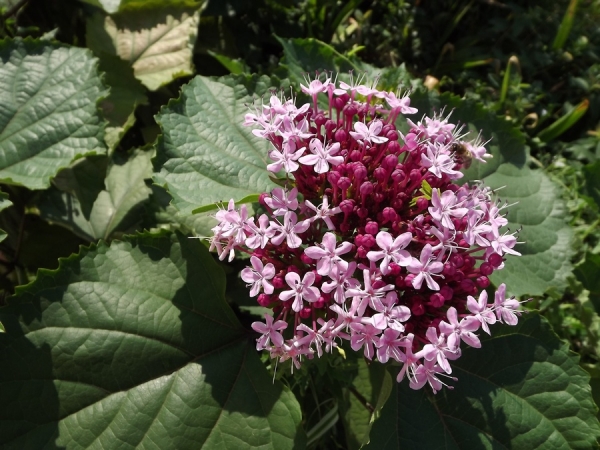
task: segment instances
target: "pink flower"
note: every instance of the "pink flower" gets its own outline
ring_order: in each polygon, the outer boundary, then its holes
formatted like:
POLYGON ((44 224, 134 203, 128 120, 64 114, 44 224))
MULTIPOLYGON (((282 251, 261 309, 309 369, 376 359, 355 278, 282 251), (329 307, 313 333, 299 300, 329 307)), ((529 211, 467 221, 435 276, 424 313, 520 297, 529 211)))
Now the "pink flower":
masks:
POLYGON ((253 221, 249 221, 248 225, 251 235, 245 239, 245 243, 247 247, 251 249, 255 249, 259 247, 263 248, 268 244, 269 240, 273 236, 275 232, 270 226, 270 222, 266 214, 262 214, 258 219, 258 227, 253 221))
POLYGON ((278 216, 283 216, 289 210, 295 211, 298 207, 298 191, 296 187, 287 192, 282 188, 276 188, 271 191, 271 197, 265 196, 264 200, 266 205, 273 210, 273 215, 278 216))
POLYGON ((431 201, 433 206, 428 208, 429 211, 433 219, 444 227, 454 230, 455 226, 451 218, 451 217, 462 218, 467 214, 468 209, 459 207, 455 193, 450 190, 446 190, 440 196, 440 190, 436 188, 432 192, 432 196, 431 201))
POLYGON ((351 348, 355 351, 359 351, 364 345, 364 356, 370 360, 371 360, 375 353, 373 346, 379 341, 377 335, 382 332, 369 324, 353 323, 350 326, 352 331, 351 338, 351 348))
POLYGON ((286 321, 279 320, 275 322, 272 316, 268 314, 264 315, 266 323, 258 322, 252 323, 251 327, 257 332, 263 334, 257 341, 257 350, 262 350, 268 347, 269 341, 271 341, 275 347, 279 348, 283 345, 284 341, 283 337, 279 331, 286 329, 288 325, 286 321))
POLYGON ((479 328, 480 324, 478 320, 474 317, 470 316, 463 318, 459 323, 458 321, 456 308, 450 307, 447 312, 447 317, 450 322, 440 321, 439 328, 447 337, 448 348, 453 351, 459 347, 461 340, 471 347, 480 348, 481 344, 478 337, 473 332, 479 328))
POLYGON ((317 260, 317 272, 321 275, 328 275, 331 271, 334 265, 338 265, 338 263, 343 261, 340 256, 351 251, 353 246, 350 242, 343 242, 337 247, 336 237, 333 233, 327 232, 323 237, 321 246, 315 246, 309 247, 304 250, 305 254, 312 259, 317 260))
POLYGON ((405 345, 406 338, 402 336, 400 331, 390 328, 386 328, 377 343, 377 358, 381 363, 385 363, 391 358, 399 362, 403 359, 404 355, 400 348, 405 345))
POLYGON ((306 165, 314 165, 315 172, 319 174, 329 172, 329 163, 336 167, 343 162, 344 158, 341 156, 332 156, 339 152, 340 144, 336 142, 335 144, 327 145, 324 149, 322 142, 315 138, 310 141, 309 148, 312 153, 313 154, 304 156, 299 159, 299 162, 306 165))
POLYGON ((518 317, 521 313, 519 310, 520 306, 520 302, 513 297, 506 299, 506 286, 503 282, 498 288, 495 294, 494 309, 498 320, 506 324, 514 326, 518 321, 518 317))
POLYGON ((287 245, 291 248, 299 248, 303 241, 296 235, 306 231, 310 225, 309 221, 297 222, 297 216, 294 212, 288 211, 284 217, 284 224, 282 225, 279 223, 271 221, 271 226, 275 233, 280 233, 272 238, 271 237, 271 242, 276 245, 280 245, 286 238, 287 245))
POLYGON ((381 302, 383 307, 379 309, 375 309, 378 313, 371 316, 371 321, 374 327, 381 330, 385 330, 387 328, 395 330, 399 332, 403 332, 405 328, 401 322, 405 322, 411 317, 411 312, 409 308, 403 305, 396 305, 398 298, 396 291, 392 291, 387 293, 386 297, 381 302))
POLYGON ((487 304, 488 298, 487 292, 484 289, 480 294, 478 301, 477 302, 473 296, 467 296, 467 305, 468 309, 481 324, 482 329, 489 335, 491 335, 488 324, 492 324, 496 323, 496 318, 494 314, 487 304))
POLYGON ((367 142, 371 144, 379 144, 387 142, 390 139, 378 135, 382 132, 383 124, 380 120, 373 120, 368 127, 364 123, 360 122, 356 122, 354 125, 355 132, 350 132, 351 136, 358 141, 363 141, 367 142))
POLYGON ((448 347, 446 341, 446 337, 443 333, 438 336, 437 329, 433 327, 429 327, 426 333, 426 336, 430 343, 425 345, 422 350, 425 360, 431 361, 432 360, 436 360, 441 368, 448 374, 452 371, 449 363, 447 357, 449 353, 454 353, 448 347))
POLYGON ((326 224, 329 230, 335 230, 335 227, 331 219, 334 215, 341 213, 341 208, 339 207, 329 208, 329 204, 327 195, 324 195, 322 204, 318 208, 314 206, 312 202, 305 200, 305 205, 317 214, 310 220, 322 219, 326 224))
POLYGON ((252 268, 246 268, 242 270, 241 275, 242 280, 251 285, 250 296, 253 297, 257 295, 262 287, 266 294, 272 294, 274 290, 273 285, 268 281, 274 277, 275 273, 275 268, 273 264, 268 262, 264 267, 262 261, 253 255, 250 259, 252 268))
POLYGON ((377 244, 381 250, 379 251, 371 251, 367 253, 367 258, 371 261, 377 261, 383 258, 381 265, 381 272, 385 275, 389 273, 389 265, 392 261, 401 266, 406 266, 410 264, 411 260, 410 253, 404 250, 412 240, 412 235, 409 231, 398 236, 394 239, 391 234, 385 231, 380 231, 376 237, 377 244))
POLYGON ((422 250, 419 261, 414 256, 406 269, 411 273, 416 274, 412 281, 412 284, 415 289, 420 289, 422 285, 423 281, 425 281, 429 289, 434 290, 439 290, 440 288, 439 284, 432 279, 432 274, 439 274, 443 269, 443 264, 439 262, 432 260, 432 247, 430 244, 426 244, 422 250))
POLYGON ((304 276, 302 280, 298 274, 294 272, 286 273, 285 280, 291 289, 291 290, 280 292, 279 297, 283 302, 288 301, 293 298, 292 310, 299 312, 303 307, 303 300, 310 302, 314 302, 318 300, 320 293, 318 288, 312 286, 315 280, 315 274, 312 272, 307 272, 304 276))
POLYGON ((296 161, 301 157, 305 150, 305 146, 297 150, 295 141, 291 140, 284 143, 282 152, 275 148, 269 152, 269 156, 274 162, 266 166, 268 171, 275 173, 278 172, 283 168, 287 173, 293 173, 299 168, 299 164, 296 161))
POLYGON ((351 278, 356 268, 357 264, 353 261, 344 265, 340 264, 335 264, 331 269, 331 271, 328 275, 332 281, 322 283, 321 290, 325 293, 334 292, 333 299, 338 303, 342 304, 345 300, 346 289, 351 288, 356 288, 360 286, 358 280, 351 278))

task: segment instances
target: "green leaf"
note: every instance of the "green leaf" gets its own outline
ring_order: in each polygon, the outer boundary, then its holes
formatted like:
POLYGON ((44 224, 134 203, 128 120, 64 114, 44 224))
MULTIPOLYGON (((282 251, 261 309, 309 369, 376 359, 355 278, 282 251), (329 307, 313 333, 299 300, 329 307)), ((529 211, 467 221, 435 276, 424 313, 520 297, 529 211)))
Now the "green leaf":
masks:
POLYGON ((121 161, 119 157, 112 163, 104 180, 105 189, 96 190, 102 173, 96 173, 89 177, 85 177, 95 162, 83 162, 68 170, 61 176, 61 180, 68 180, 58 184, 64 190, 52 189, 42 195, 38 207, 43 218, 66 226, 80 236, 89 240, 106 239, 117 229, 126 231, 134 228, 139 220, 140 207, 148 198, 151 191, 144 180, 150 178, 152 152, 137 151, 128 161, 121 161))
POLYGON ((600 432, 600 425, 595 415, 597 409, 592 400, 588 374, 578 366, 578 357, 551 330, 550 326, 535 313, 522 319, 516 327, 493 327, 493 337, 482 339, 482 349, 466 348, 461 358, 452 363, 453 375, 459 378, 457 382, 450 382, 454 387, 433 395, 428 387, 418 391, 411 391, 406 380, 396 385, 378 420, 374 423, 371 433, 371 444, 365 448, 381 450, 415 448, 432 450, 477 448, 486 449, 523 449, 546 448, 570 450, 595 448, 600 432))
POLYGON ((569 4, 566 10, 554 41, 552 47, 555 50, 559 50, 563 48, 566 42, 571 30, 572 26, 574 22, 575 16, 576 11, 579 0, 570 0, 569 4))
POLYGON ((57 271, 42 270, 34 283, 19 289, 16 297, 0 313, 6 332, 0 336, 0 444, 7 449, 55 447, 74 448, 107 447, 116 448, 239 449, 262 448, 285 449, 302 444, 303 433, 297 433, 301 418, 298 404, 289 390, 279 383, 273 383, 240 325, 224 299, 224 276, 206 249, 196 241, 182 235, 144 234, 124 242, 102 243, 62 261, 57 271))
POLYGON ((352 387, 343 389, 343 401, 340 405, 340 411, 346 433, 346 439, 349 450, 358 449, 369 441, 369 432, 374 419, 378 417, 392 390, 393 382, 390 375, 384 365, 376 363, 367 364, 365 359, 359 356, 357 360, 358 371, 352 382, 352 387))
POLYGON ((107 94, 97 71, 97 61, 87 49, 64 47, 57 43, 40 42, 27 39, 14 41, 8 40, 0 41, 0 117, 0 181, 25 186, 31 189, 44 189, 49 186, 51 178, 62 168, 68 166, 72 160, 83 155, 106 151, 102 141, 104 125, 98 114, 96 102, 107 94))
POLYGON ((128 63, 133 69, 135 77, 151 90, 155 90, 176 78, 193 74, 192 51, 197 35, 199 16, 199 11, 187 8, 177 8, 161 7, 147 10, 141 13, 136 10, 128 11, 110 16, 94 15, 87 22, 87 44, 97 55, 102 52, 119 57, 128 63))
POLYGON ((98 55, 100 62, 99 69, 105 73, 105 82, 111 87, 109 96, 102 101, 100 105, 108 122, 105 134, 105 140, 109 149, 114 149, 124 134, 135 122, 134 112, 137 106, 149 103, 144 88, 138 80, 134 77, 132 69, 128 62, 114 56, 102 53, 98 55))
POLYGON ((575 267, 574 272, 575 276, 590 293, 589 297, 597 312, 600 312, 600 255, 590 253, 586 253, 585 258, 582 262, 575 267))
MULTIPOLYGON (((227 206, 226 202, 218 202, 212 204, 197 208, 192 211, 193 215, 194 214, 202 213, 219 209, 219 207, 224 208, 227 206)), ((244 197, 236 202, 238 204, 251 203, 255 203, 259 201, 260 195, 255 194, 244 197)))
POLYGON ((568 130, 578 122, 588 110, 589 106, 589 99, 584 99, 583 101, 567 113, 554 122, 546 128, 538 133, 538 138, 544 142, 548 142, 558 137, 568 130))
MULTIPOLYGON (((7 198, 9 198, 8 194, 5 193, 0 191, 0 211, 1 211, 12 205, 12 202, 7 198)), ((5 241, 3 240, 7 237, 7 233, 4 230, 0 229, 0 242, 5 241)))
POLYGON ((232 74, 236 75, 241 74, 248 71, 248 68, 242 60, 238 59, 233 59, 224 55, 215 52, 207 49, 207 53, 213 57, 224 67, 232 74))
POLYGON ((231 199, 237 200, 269 190, 276 186, 269 178, 269 173, 266 168, 269 143, 253 135, 250 129, 242 125, 249 104, 253 103, 254 95, 260 95, 275 87, 272 80, 266 77, 228 76, 215 81, 198 76, 183 88, 179 99, 169 102, 168 106, 162 109, 157 118, 163 133, 158 142, 154 181, 167 189, 173 198, 172 204, 184 214, 190 214, 199 207, 231 199))
POLYGON ((597 162, 591 164, 587 164, 583 169, 583 173, 585 178, 585 193, 593 199, 600 208, 600 161, 595 161, 597 162))
POLYGON ((93 5, 102 9, 109 14, 125 11, 136 11, 141 14, 144 14, 146 9, 152 9, 160 6, 198 8, 203 2, 200 0, 81 0, 84 2, 93 5))
MULTIPOLYGON (((411 106, 419 108, 419 114, 430 114, 434 111, 452 110, 452 122, 466 124, 465 131, 471 131, 470 137, 474 139, 481 130, 483 140, 491 139, 486 148, 494 156, 485 163, 474 161, 471 167, 465 171, 466 176, 457 182, 461 183, 471 180, 483 180, 487 186, 496 189, 499 198, 511 205, 507 210, 510 231, 522 229, 518 236, 520 243, 515 248, 522 256, 507 256, 504 269, 493 273, 491 279, 495 284, 506 283, 508 290, 515 295, 541 295, 550 287, 564 288, 566 278, 571 272, 570 258, 573 253, 573 232, 565 220, 566 208, 560 197, 558 188, 543 172, 530 170, 526 164, 528 156, 523 135, 508 122, 470 101, 464 101, 455 96, 416 92, 411 97, 411 106)), ((400 119, 397 124, 403 131, 407 130, 407 124, 400 119)))

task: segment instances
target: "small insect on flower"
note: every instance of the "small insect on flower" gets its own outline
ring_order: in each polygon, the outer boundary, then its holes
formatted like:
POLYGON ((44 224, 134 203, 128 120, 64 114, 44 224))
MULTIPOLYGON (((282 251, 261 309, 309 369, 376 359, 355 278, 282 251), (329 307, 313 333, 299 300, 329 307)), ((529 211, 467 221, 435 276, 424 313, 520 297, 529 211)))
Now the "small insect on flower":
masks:
POLYGON ((233 201, 217 212, 211 247, 223 258, 233 259, 236 250, 250 255, 250 266, 242 270, 241 277, 259 304, 273 312, 251 326, 259 335, 256 348, 267 351, 280 362, 289 360, 292 370, 310 359, 324 357, 335 347, 352 350, 380 363, 393 361, 401 366, 396 378, 399 383, 406 378, 412 390, 429 385, 435 393, 447 385, 439 376, 453 380, 451 362, 461 357, 461 346, 482 347, 478 332, 492 334, 495 323, 517 324, 521 311, 519 301, 506 297, 506 285, 500 285, 491 304, 485 290, 490 284, 489 275, 503 268, 506 255, 518 256, 516 233, 506 232, 507 221, 491 190, 480 184, 456 184, 474 160, 484 163, 489 156, 480 135, 470 142, 443 111, 415 123, 405 118, 409 132, 399 133, 395 123, 405 115, 417 113, 407 92, 383 92, 360 77, 349 84, 331 76, 323 80, 318 76, 301 87, 312 100, 297 109, 293 100, 272 96, 269 103, 246 117, 245 125, 255 127, 253 135, 270 142, 268 171, 274 174, 285 172, 275 189, 258 197, 262 211, 252 218, 244 205, 237 207, 233 201), (330 104, 321 109, 320 95, 330 104))

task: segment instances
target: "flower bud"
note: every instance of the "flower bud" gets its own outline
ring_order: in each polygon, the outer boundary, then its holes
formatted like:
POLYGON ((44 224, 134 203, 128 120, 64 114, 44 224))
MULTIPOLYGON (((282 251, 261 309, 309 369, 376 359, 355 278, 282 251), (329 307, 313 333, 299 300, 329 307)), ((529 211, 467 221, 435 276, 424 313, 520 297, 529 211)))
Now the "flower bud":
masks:
POLYGON ((365 225, 365 232, 371 235, 375 235, 378 233, 379 229, 377 222, 371 221, 365 225))
POLYGON ((357 256, 360 258, 366 258, 366 256, 368 252, 369 251, 362 246, 361 246, 357 248, 357 256))
POLYGON ((340 202, 339 206, 343 213, 345 214, 349 214, 353 211, 355 203, 353 199, 348 199, 341 202, 340 202))
POLYGON ((337 186, 339 179, 340 181, 341 176, 339 172, 334 170, 333 170, 327 173, 327 179, 332 186, 337 186))
POLYGON ((280 275, 276 275, 272 280, 272 283, 274 287, 274 288, 278 289, 283 288, 286 284, 284 280, 284 277, 280 275))
POLYGON ((491 264, 487 262, 483 263, 482 263, 479 269, 481 274, 482 275, 487 276, 492 274, 493 272, 493 268, 491 264))
POLYGON ((385 221, 393 221, 397 218, 397 214, 393 208, 387 207, 383 209, 383 217, 385 221))
POLYGON ((334 138, 336 142, 343 142, 347 140, 347 132, 343 129, 338 129, 334 134, 334 138))
POLYGON ((475 286, 474 282, 470 279, 466 278, 460 282, 460 288, 466 292, 471 292, 475 286))
POLYGON ((302 253, 300 257, 301 261, 306 264, 311 264, 314 262, 312 258, 311 258, 307 255, 304 253, 302 253))
POLYGON ((369 249, 376 245, 376 241, 375 237, 369 234, 363 235, 362 244, 361 244, 364 248, 369 249))
POLYGON ((266 307, 270 305, 272 300, 270 295, 264 293, 260 293, 257 299, 257 304, 258 302, 259 306, 266 307))
POLYGON ((492 253, 488 258, 488 262, 495 268, 499 267, 503 262, 503 260, 502 256, 496 253, 492 253))
POLYGON ((361 160, 362 156, 361 152, 358 150, 354 150, 350 152, 349 159, 354 162, 357 162, 361 160))
POLYGON ((445 302, 445 300, 444 296, 440 293, 433 293, 429 298, 431 306, 436 307, 434 308, 439 308, 443 306, 445 302))
POLYGON ((378 167, 374 170, 373 174, 376 179, 380 182, 384 181, 387 176, 387 174, 386 170, 382 167, 378 167))
POLYGON ((394 155, 388 155, 382 159, 381 165, 384 169, 390 172, 394 170, 398 162, 398 157, 394 155))
POLYGON ((373 184, 370 182, 366 181, 360 185, 360 194, 363 198, 367 196, 373 192, 374 188, 373 189, 373 184))
POLYGON ((464 264, 464 260, 462 256, 458 254, 454 254, 450 259, 453 264, 458 268, 462 267, 464 264))
POLYGON ((359 217, 359 218, 363 219, 367 217, 368 217, 369 213, 367 208, 361 207, 359 208, 358 208, 356 212, 359 217))
POLYGON ((368 172, 366 168, 363 163, 357 162, 355 162, 353 167, 353 171, 355 179, 359 184, 363 179, 367 177, 368 172))
POLYGON ((340 178, 337 183, 337 185, 340 189, 344 190, 348 189, 351 185, 352 184, 350 179, 346 177, 340 177, 340 178))
POLYGON ((488 277, 486 276, 480 276, 476 278, 476 282, 478 286, 485 289, 486 288, 490 285, 490 281, 488 277))
POLYGON ((423 211, 428 208, 429 202, 426 198, 422 197, 421 197, 416 200, 417 211, 419 212, 423 211))
POLYGON ((309 307, 305 307, 299 312, 299 316, 303 319, 307 319, 311 316, 312 310, 313 309, 309 307))
POLYGON ((452 299, 453 295, 453 289, 446 285, 442 286, 439 293, 443 296, 445 301, 448 301, 452 299))
POLYGON ((400 146, 397 142, 398 138, 399 138, 398 133, 395 129, 391 129, 384 135, 389 139, 388 150, 392 153, 397 153, 397 152, 400 148, 400 146), (393 152, 390 147, 393 142, 397 148, 395 148, 393 152))

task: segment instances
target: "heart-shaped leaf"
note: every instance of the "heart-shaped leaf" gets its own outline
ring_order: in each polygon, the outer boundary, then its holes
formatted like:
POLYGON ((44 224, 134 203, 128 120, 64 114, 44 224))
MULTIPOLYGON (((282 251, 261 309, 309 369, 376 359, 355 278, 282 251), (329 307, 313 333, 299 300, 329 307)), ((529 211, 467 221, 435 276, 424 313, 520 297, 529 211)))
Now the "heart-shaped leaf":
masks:
POLYGON ((57 44, 26 39, 13 41, 9 40, 0 41, 0 181, 25 186, 31 189, 43 189, 48 187, 51 179, 61 168, 65 167, 78 156, 105 151, 103 140, 104 124, 98 115, 97 102, 107 94, 97 72, 97 61, 87 49, 69 48, 57 44))
POLYGON ((0 309, 0 318, 7 331, 0 336, 0 446, 17 449, 53 447, 78 448, 100 447, 197 449, 292 448, 295 441, 300 446, 303 435, 297 432, 301 418, 298 404, 288 389, 272 380, 262 365, 251 342, 224 299, 225 277, 205 248, 199 242, 180 235, 144 234, 125 242, 101 243, 63 261, 57 271, 41 270, 35 282, 20 289, 8 306, 0 309))

